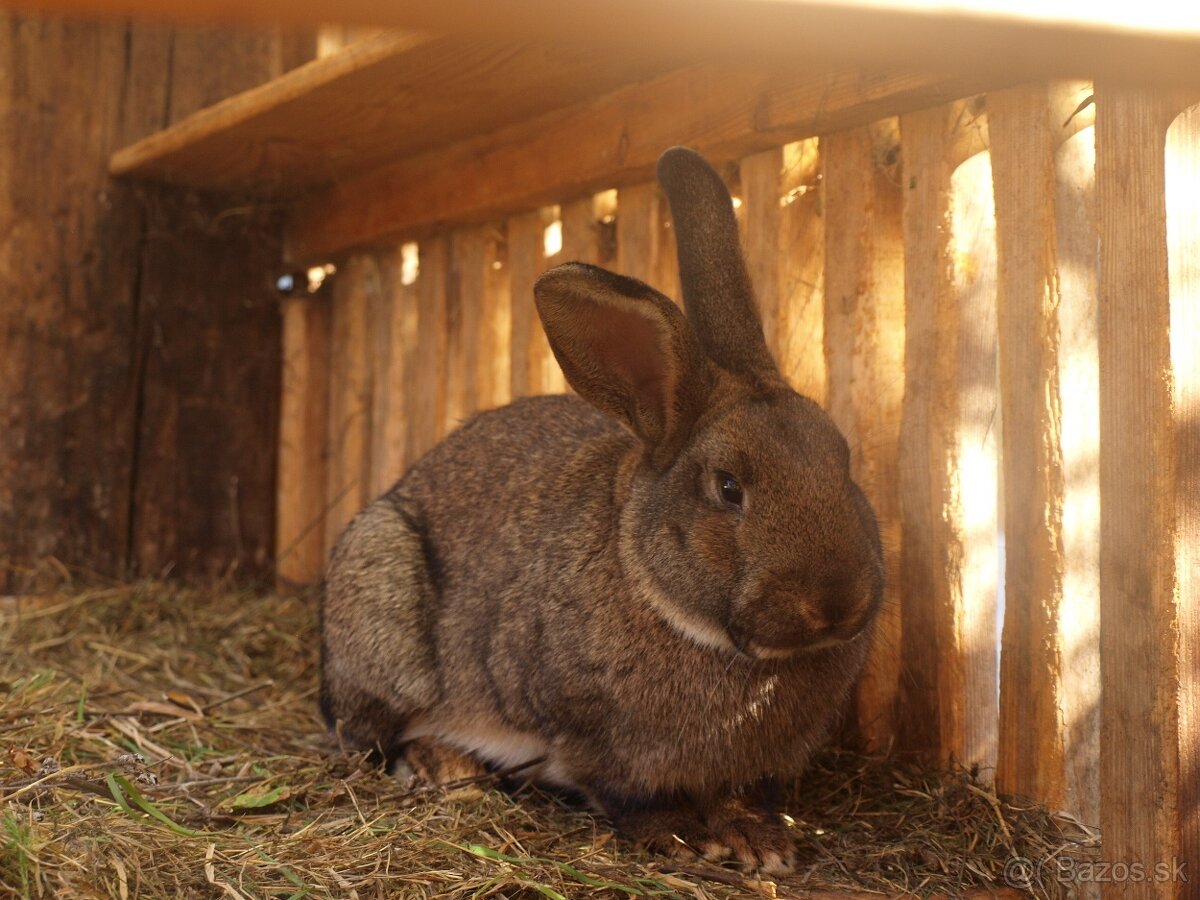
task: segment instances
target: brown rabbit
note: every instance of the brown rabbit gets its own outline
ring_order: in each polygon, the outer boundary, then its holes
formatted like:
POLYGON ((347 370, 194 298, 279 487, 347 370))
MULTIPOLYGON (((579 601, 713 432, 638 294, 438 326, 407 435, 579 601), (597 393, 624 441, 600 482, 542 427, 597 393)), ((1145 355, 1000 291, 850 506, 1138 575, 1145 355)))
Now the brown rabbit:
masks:
POLYGON ((883 580, 879 531, 869 504, 850 476, 848 444, 824 411, 788 387, 768 353, 739 245, 730 197, 720 178, 698 154, 675 147, 657 165, 676 225, 686 315, 644 283, 576 262, 561 265, 539 278, 534 295, 552 349, 577 396, 538 397, 479 415, 432 450, 350 524, 333 554, 323 600, 323 712, 346 739, 394 758, 413 748, 505 767, 529 762, 537 780, 581 790, 631 839, 668 853, 726 856, 779 873, 792 866, 792 838, 785 825, 754 802, 763 786, 798 776, 832 729, 867 656, 883 580))

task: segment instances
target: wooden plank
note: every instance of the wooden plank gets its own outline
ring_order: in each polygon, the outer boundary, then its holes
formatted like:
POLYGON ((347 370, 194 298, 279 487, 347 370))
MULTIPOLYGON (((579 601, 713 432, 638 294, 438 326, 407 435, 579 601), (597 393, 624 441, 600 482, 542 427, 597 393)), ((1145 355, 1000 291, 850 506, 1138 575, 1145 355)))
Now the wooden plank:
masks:
POLYGON ((444 426, 447 433, 471 416, 478 406, 477 391, 484 288, 487 271, 487 231, 484 226, 463 228, 451 236, 449 247, 450 261, 449 283, 447 293, 447 345, 444 426))
POLYGON ((276 74, 280 48, 276 35, 67 21, 2 13, 0 17, 0 53, 6 72, 0 83, 0 234, 4 234, 0 265, 0 458, 0 591, 35 585, 46 559, 110 578, 170 570, 179 577, 223 574, 235 563, 240 574, 270 576, 273 557, 280 329, 275 293, 264 275, 277 265, 276 247, 264 235, 278 228, 263 215, 225 216, 228 204, 185 202, 169 193, 113 183, 105 168, 113 150, 169 123, 209 91, 234 92, 276 74), (210 63, 202 72, 186 64, 204 49, 210 63))
POLYGON ((999 751, 996 778, 1002 790, 1038 798, 1059 809, 1064 803, 1064 748, 1060 718, 1061 664, 1058 636, 1062 588, 1062 502, 1061 411, 1059 407, 1054 155, 1058 144, 1046 87, 1032 86, 988 95, 989 128, 995 189, 999 272, 999 330, 1005 546, 1005 616, 1002 640, 999 751))
POLYGON ((681 16, 679 5, 668 0, 582 0, 569 4, 535 0, 481 6, 466 0, 424 0, 399 4, 375 0, 300 0, 282 6, 272 0, 198 0, 166 6, 154 0, 5 0, 14 7, 103 15, 203 21, 270 22, 312 25, 333 21, 445 31, 469 30, 479 34, 565 42, 586 39, 598 46, 660 50, 666 42, 698 55, 726 54, 754 58, 794 59, 798 45, 819 65, 834 61, 866 66, 902 61, 945 71, 950 69, 1011 72, 1023 80, 1053 75, 1071 77, 1087 72, 1138 83, 1196 84, 1195 47, 1200 41, 1200 18, 1188 7, 1162 2, 1131 7, 1058 5, 1048 9, 1024 3, 1018 10, 1000 0, 932 6, 922 0, 873 4, 844 0, 795 0, 755 4, 740 0, 703 0, 681 16))
POLYGON ((409 420, 407 456, 409 465, 413 464, 443 437, 446 429, 445 411, 446 395, 448 246, 446 237, 436 237, 420 242, 419 247, 419 271, 416 282, 417 305, 416 346, 413 358, 407 407, 409 420))
POLYGON ((780 277, 781 300, 777 330, 777 358, 783 372, 796 389, 820 403, 825 403, 827 378, 824 350, 824 225, 820 189, 821 158, 818 139, 814 138, 785 146, 782 188, 780 277))
POLYGON ((248 191, 273 196, 293 196, 312 187, 338 181, 375 166, 577 102, 668 68, 670 55, 615 55, 606 49, 560 48, 500 42, 485 38, 431 36, 409 32, 387 32, 362 40, 251 90, 225 99, 220 93, 207 99, 215 104, 112 155, 111 172, 214 190, 248 191))
POLYGON ((507 268, 507 249, 503 226, 492 225, 486 228, 484 255, 485 269, 481 307, 480 336, 476 373, 476 399, 480 409, 494 408, 507 404, 511 395, 510 345, 512 336, 512 310, 511 291, 507 268))
POLYGON ((652 181, 655 162, 663 149, 677 143, 690 145, 719 163, 807 137, 868 123, 878 118, 953 100, 990 86, 972 79, 894 73, 869 77, 844 73, 813 75, 792 67, 774 70, 767 66, 710 64, 677 71, 617 90, 596 99, 425 153, 411 156, 319 192, 299 203, 287 222, 287 254, 294 260, 323 259, 352 247, 406 235, 426 233, 450 223, 485 220, 596 191, 652 181))
MULTIPOLYGON (((1096 87, 1096 198, 1102 250, 1099 275, 1100 485, 1102 506, 1100 560, 1102 710, 1100 756, 1101 822, 1107 859, 1146 864, 1179 858, 1179 745, 1175 606, 1176 438, 1173 411, 1165 188, 1165 134, 1180 105, 1169 97, 1098 83, 1096 87)), ((1166 882, 1109 886, 1104 896, 1133 898, 1174 896, 1177 886, 1166 882)))
POLYGON ((887 127, 880 129, 863 128, 832 135, 823 140, 825 223, 825 348, 829 367, 828 408, 850 443, 852 472, 875 508, 883 538, 887 587, 874 650, 858 690, 858 726, 868 746, 885 747, 897 731, 894 717, 900 658, 899 597, 897 593, 900 539, 898 497, 898 443, 901 402, 904 392, 904 314, 901 200, 895 173, 883 161, 895 145, 887 127))
POLYGON ((1178 628, 1179 722, 1179 855, 1190 874, 1200 871, 1200 208, 1195 201, 1200 195, 1200 105, 1192 106, 1169 127, 1166 140, 1166 214, 1169 269, 1171 356, 1174 379, 1173 401, 1176 421, 1175 470, 1175 554, 1178 628))
POLYGON ((549 210, 540 210, 511 218, 508 222, 507 236, 508 267, 511 297, 511 396, 515 398, 523 396, 562 392, 565 388, 565 381, 551 351, 534 304, 533 287, 535 279, 555 261, 546 257, 544 239, 546 228, 553 216, 549 210))
POLYGON ((1099 580, 1100 504, 1098 463, 1099 445, 1099 385, 1097 285, 1098 254, 1095 191, 1095 132, 1091 126, 1062 142, 1055 156, 1056 201, 1055 216, 1058 290, 1059 368, 1063 485, 1062 514, 1062 596, 1058 629, 1061 666, 1060 704, 1064 738, 1066 807, 1084 822, 1099 823, 1100 650, 1099 645, 1100 611, 1099 580))
POLYGON ((303 297, 283 302, 283 360, 278 469, 276 572, 282 586, 313 584, 320 580, 324 571, 326 542, 325 513, 329 427, 328 421, 331 306, 326 300, 315 300, 303 297))
POLYGON ((742 160, 740 166, 742 198, 744 202, 747 263, 756 289, 767 342, 781 368, 796 389, 822 403, 825 396, 825 364, 823 346, 823 295, 824 235, 817 188, 821 163, 816 139, 759 153, 742 160))
POLYGON ((954 506, 953 485, 958 417, 957 362, 959 311, 953 276, 954 236, 950 229, 952 192, 949 142, 957 112, 953 107, 938 107, 901 117, 900 123, 904 147, 905 342, 905 390, 901 426, 900 506, 903 534, 900 569, 903 630, 901 689, 898 715, 900 746, 941 762, 953 757, 969 765, 966 755, 966 639, 960 631, 962 615, 958 565, 961 559, 961 534, 954 506))
POLYGON ((373 366, 370 309, 376 304, 373 296, 381 291, 378 269, 372 256, 362 253, 350 258, 338 270, 333 285, 330 357, 328 438, 329 458, 327 467, 325 533, 326 556, 332 550, 345 527, 371 498, 371 475, 373 366))
POLYGON ((416 283, 418 263, 417 244, 404 244, 377 255, 382 296, 386 298, 388 317, 386 321, 373 323, 387 340, 386 379, 375 383, 373 394, 373 438, 377 438, 372 453, 373 482, 378 490, 384 490, 402 476, 409 462, 411 420, 411 399, 415 397, 416 359, 418 344, 418 307, 416 283))
POLYGON ((657 183, 646 183, 621 189, 618 193, 616 227, 616 269, 621 273, 645 282, 680 304, 682 293, 680 288, 673 228, 670 221, 669 207, 657 183))

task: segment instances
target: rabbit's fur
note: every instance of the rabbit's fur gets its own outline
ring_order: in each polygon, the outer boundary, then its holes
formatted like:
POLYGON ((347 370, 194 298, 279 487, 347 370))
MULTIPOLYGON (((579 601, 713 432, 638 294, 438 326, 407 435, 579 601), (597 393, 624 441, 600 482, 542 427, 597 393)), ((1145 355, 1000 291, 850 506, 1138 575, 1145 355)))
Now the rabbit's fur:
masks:
POLYGON ((646 285, 585 264, 563 264, 540 277, 534 294, 551 346, 577 396, 533 397, 475 417, 421 459, 347 527, 328 569, 322 613, 322 711, 345 739, 395 758, 411 740, 447 745, 500 768, 535 761, 536 779, 581 790, 632 837, 662 850, 727 855, 780 871, 791 865, 790 838, 781 825, 746 800, 761 785, 796 777, 831 731, 867 656, 883 578, 878 528, 868 503, 849 475, 847 442, 817 404, 787 388, 767 350, 741 254, 729 195, 716 173, 695 153, 676 147, 658 163, 677 229, 686 314, 646 285), (742 506, 726 482, 730 474, 742 485, 742 506))

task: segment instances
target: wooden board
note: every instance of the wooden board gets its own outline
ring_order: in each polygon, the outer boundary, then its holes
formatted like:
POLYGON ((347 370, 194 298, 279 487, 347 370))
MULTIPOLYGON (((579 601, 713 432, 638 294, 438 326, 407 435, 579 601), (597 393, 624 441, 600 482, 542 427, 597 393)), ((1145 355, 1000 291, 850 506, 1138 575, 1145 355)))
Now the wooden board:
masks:
POLYGON ((477 352, 476 381, 475 391, 478 407, 482 410, 506 405, 511 395, 511 376, 510 345, 512 337, 512 312, 511 289, 506 266, 507 251, 503 226, 492 224, 485 229, 483 294, 481 300, 480 340, 477 352))
POLYGON ((1099 755, 1101 686, 1099 634, 1100 622, 1099 571, 1100 558, 1099 423, 1099 384, 1097 278, 1099 248, 1095 195, 1095 132, 1091 126, 1060 143, 1055 158, 1059 352, 1058 357, 1063 477, 1062 528, 1063 572, 1058 636, 1061 665, 1060 707, 1064 729, 1065 805, 1084 822, 1099 823, 1099 755))
POLYGON ((444 436, 447 423, 445 417, 446 391, 448 247, 446 237, 436 237, 419 243, 419 271, 416 282, 417 315, 416 344, 408 386, 408 416, 409 420, 407 458, 409 466, 415 462, 444 436))
POLYGON ((657 183, 646 183, 621 189, 617 196, 616 225, 616 258, 614 263, 616 271, 643 281, 678 303, 682 303, 682 293, 680 288, 673 228, 670 221, 669 206, 657 183))
POLYGON ((834 134, 823 140, 825 223, 825 346, 828 365, 828 409, 850 443, 852 472, 875 508, 883 538, 887 586, 873 651, 858 691, 858 727, 868 746, 885 747, 896 733, 895 707, 900 665, 900 608, 897 590, 900 541, 897 477, 901 399, 904 393, 904 287, 900 197, 894 164, 894 132, 885 122, 883 127, 834 134))
MULTIPOLYGON (((1176 472, 1176 426, 1173 411, 1165 186, 1165 134, 1181 105, 1169 98, 1097 83, 1096 194, 1102 252, 1099 271, 1100 483, 1102 502, 1100 565, 1102 706, 1100 756, 1101 823, 1107 859, 1151 863, 1179 858, 1179 728, 1175 583, 1176 472)), ((1104 896, 1130 898, 1175 896, 1176 884, 1112 884, 1104 896)))
POLYGON ((900 746, 941 762, 953 757, 969 764, 977 761, 967 756, 967 700, 966 696, 967 638, 961 631, 963 618, 960 576, 962 529, 954 491, 959 410, 958 355, 960 306, 953 278, 955 237, 951 229, 952 173, 948 150, 958 111, 953 105, 902 116, 904 202, 906 381, 901 427, 900 504, 903 532, 900 569, 903 627, 899 718, 900 746))
POLYGON ((282 386, 278 464, 278 495, 276 511, 276 572, 281 586, 317 583, 323 575, 326 549, 325 508, 329 427, 328 420, 331 306, 326 299, 318 300, 302 297, 283 302, 282 365, 282 386))
POLYGON ((191 21, 281 22, 310 25, 333 21, 446 31, 459 30, 524 39, 539 37, 560 41, 593 41, 600 46, 659 50, 668 43, 692 52, 790 59, 801 46, 805 56, 821 63, 836 61, 869 66, 898 60, 944 71, 955 69, 1012 73, 1023 80, 1046 76, 1101 75, 1162 84, 1197 82, 1196 47, 1200 40, 1200 20, 1190 7, 1164 3, 1136 6, 1083 6, 1064 4, 1045 9, 1022 3, 1020 11, 1000 0, 939 6, 916 0, 875 4, 852 0, 786 0, 756 4, 743 0, 700 0, 683 8, 670 0, 581 0, 568 4, 539 0, 482 5, 464 0, 425 0, 398 4, 377 0, 300 0, 282 6, 273 0, 198 0, 166 6, 155 0, 5 0, 11 6, 114 16, 132 15, 158 20, 166 16, 191 21))
POLYGON ((336 274, 333 287, 330 361, 328 437, 329 458, 326 487, 325 543, 327 554, 335 545, 345 527, 371 498, 371 467, 373 392, 373 377, 377 372, 372 360, 374 322, 370 310, 377 308, 377 297, 381 290, 378 268, 373 257, 363 253, 347 260, 336 274))
POLYGON ((1200 105, 1192 106, 1169 127, 1166 142, 1166 211, 1172 366, 1174 379, 1175 441, 1175 552, 1178 635, 1179 715, 1179 756, 1180 778, 1178 797, 1180 858, 1187 863, 1189 874, 1200 870, 1200 215, 1195 200, 1200 194, 1200 105))
POLYGON ((1059 402, 1054 160, 1058 142, 1047 88, 1036 86, 987 95, 997 222, 999 330, 1005 549, 1005 613, 1001 659, 1000 746, 996 777, 1001 790, 1045 799, 1054 808, 1064 805, 1063 736, 1060 717, 1061 659, 1058 635, 1062 588, 1062 504, 1061 411, 1059 402))
POLYGON ((619 56, 600 50, 505 43, 487 39, 387 32, 354 43, 251 90, 226 99, 219 94, 208 101, 215 104, 116 153, 111 160, 111 172, 215 190, 245 191, 268 196, 294 196, 315 186, 337 182, 373 167, 575 102, 668 68, 669 56, 644 54, 619 56))
POLYGON ((719 163, 806 137, 868 123, 877 118, 941 103, 977 92, 984 84, 974 79, 894 73, 868 76, 846 73, 814 75, 793 67, 710 64, 676 71, 645 82, 620 88, 601 97, 474 138, 409 157, 319 192, 301 202, 288 220, 287 251, 293 260, 321 260, 355 246, 430 231, 449 223, 485 220, 601 190, 652 181, 656 158, 672 144, 688 144, 719 163))
POLYGON ((510 218, 507 227, 507 253, 511 303, 511 397, 516 397, 561 392, 566 385, 551 351, 534 302, 533 285, 537 277, 557 260, 548 259, 545 253, 545 231, 554 218, 552 210, 545 209, 510 218))

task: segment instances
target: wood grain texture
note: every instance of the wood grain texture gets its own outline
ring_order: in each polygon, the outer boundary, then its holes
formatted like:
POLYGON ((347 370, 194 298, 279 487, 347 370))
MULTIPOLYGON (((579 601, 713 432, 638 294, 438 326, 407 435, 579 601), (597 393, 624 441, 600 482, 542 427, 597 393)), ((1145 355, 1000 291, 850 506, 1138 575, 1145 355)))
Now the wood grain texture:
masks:
POLYGON ((325 512, 329 428, 328 421, 331 307, 327 299, 314 300, 304 297, 283 302, 282 356, 283 360, 278 459, 278 493, 276 515, 276 575, 282 587, 317 583, 323 575, 326 545, 325 512))
POLYGON ((573 103, 666 69, 669 57, 642 55, 617 56, 602 50, 506 43, 480 38, 435 36, 408 32, 386 32, 359 41, 239 95, 212 95, 203 108, 174 125, 112 155, 113 174, 129 175, 214 190, 292 197, 314 187, 340 181, 376 166, 573 103))
POLYGON ((485 227, 468 227, 452 233, 449 244, 449 278, 447 290, 447 342, 444 429, 447 434, 472 415, 478 406, 476 392, 478 380, 476 371, 481 338, 483 293, 487 266, 487 233, 485 227))
POLYGON ((1061 668, 1060 704, 1064 738, 1065 806, 1084 822, 1099 823, 1100 649, 1099 543, 1100 539, 1099 442, 1099 372, 1097 318, 1098 227, 1095 197, 1095 132, 1091 126, 1062 142, 1055 155, 1059 352, 1059 373, 1063 486, 1062 515, 1062 597, 1058 633, 1061 668))
POLYGON ((923 2, 876 4, 806 0, 752 4, 737 0, 699 0, 682 16, 678 4, 664 0, 582 0, 569 4, 535 0, 482 6, 465 0, 424 0, 399 4, 373 0, 299 0, 282 6, 273 0, 203 0, 166 6, 154 0, 6 0, 14 7, 157 19, 167 16, 184 21, 281 22, 311 26, 332 20, 444 32, 459 30, 483 35, 577 43, 586 40, 596 46, 660 51, 665 42, 700 56, 724 55, 794 60, 799 46, 815 64, 877 65, 903 61, 945 71, 970 69, 1014 74, 1020 80, 1094 73, 1133 83, 1196 84, 1195 47, 1200 41, 1200 22, 1183 7, 1168 20, 1141 7, 1063 5, 1048 12, 1030 7, 1020 12, 998 0, 983 4, 958 3, 939 9, 923 2))
POLYGON ((372 462, 376 485, 386 487, 400 478, 411 461, 409 457, 412 408, 416 390, 416 359, 419 342, 417 291, 415 285, 418 247, 408 243, 377 254, 376 259, 380 270, 382 293, 387 299, 388 321, 372 323, 387 337, 386 381, 376 384, 373 396, 377 419, 373 420, 373 436, 383 436, 373 451, 372 462))
POLYGON ((898 720, 900 747, 942 762, 952 757, 966 762, 965 668, 970 664, 960 627, 962 620, 960 583, 961 535, 953 493, 958 406, 957 375, 958 307, 953 277, 954 236, 951 230, 951 171, 948 151, 955 110, 938 107, 901 117, 900 124, 904 146, 905 346, 906 370, 900 444, 900 508, 903 532, 900 568, 903 633, 898 720))
POLYGON ((652 181, 654 164, 665 147, 685 143, 720 163, 806 137, 868 123, 877 118, 956 99, 982 88, 977 80, 892 72, 884 75, 810 74, 791 66, 709 64, 681 70, 621 88, 596 99, 401 160, 318 192, 300 202, 289 219, 287 246, 293 260, 323 259, 352 247, 400 236, 428 233, 450 223, 485 220, 596 191, 652 181))
POLYGON ((372 360, 374 323, 370 313, 377 305, 381 286, 378 268, 372 255, 361 254, 350 258, 337 272, 333 285, 329 391, 329 459, 327 471, 325 535, 326 557, 336 543, 345 527, 371 498, 371 470, 373 391, 376 370, 372 360))
POLYGON ((483 294, 481 299, 480 338, 476 371, 476 396, 480 410, 502 406, 509 402, 511 394, 511 371, 510 348, 512 337, 512 311, 511 288, 507 268, 507 246, 504 225, 490 225, 485 231, 483 294))
POLYGON ((891 127, 840 132, 823 139, 825 226, 825 349, 828 368, 828 409, 851 445, 851 471, 872 503, 879 520, 883 539, 887 585, 874 650, 858 690, 858 727, 867 745, 882 747, 896 734, 894 715, 900 664, 900 610, 897 590, 900 547, 898 476, 898 443, 902 397, 904 393, 904 283, 900 192, 891 160, 895 145, 891 127))
POLYGON ((507 230, 508 269, 511 301, 511 397, 515 397, 562 392, 565 382, 551 351, 534 303, 533 286, 538 276, 558 260, 546 258, 544 238, 546 228, 554 218, 552 210, 544 209, 513 217, 508 221, 507 230))
POLYGON ((448 260, 448 238, 436 237, 420 242, 419 247, 419 272, 416 283, 417 307, 416 344, 409 388, 408 464, 412 465, 444 436, 446 429, 446 370, 448 327, 447 310, 448 260))
POLYGON ((999 368, 1003 414, 1002 433, 1005 552, 1005 615, 1001 654, 1000 747, 996 777, 1001 790, 1045 799, 1052 807, 1062 807, 1065 796, 1060 700, 1062 663, 1058 638, 1062 597, 1062 503, 1061 410, 1059 399, 1054 157, 1057 143, 1047 88, 1036 86, 987 95, 997 223, 999 368))
MULTIPOLYGON (((1100 755, 1100 811, 1106 858, 1150 864, 1179 855, 1179 746, 1175 607, 1176 433, 1173 411, 1164 165, 1166 131, 1179 106, 1168 98, 1096 83, 1096 199, 1102 251, 1099 274, 1100 479, 1102 505, 1100 563, 1102 709, 1100 755)), ((1176 884, 1109 885, 1104 896, 1132 898, 1175 896, 1176 884)))
POLYGON ((1172 368, 1174 377, 1175 447, 1175 551, 1178 630, 1179 716, 1179 855, 1190 873, 1200 872, 1200 204, 1200 104, 1185 111, 1168 129, 1166 141, 1166 210, 1172 368))
POLYGON ((282 57, 278 36, 268 31, 234 35, 226 31, 61 21, 0 14, 0 54, 7 74, 0 81, 0 233, 5 236, 0 254, 0 429, 20 439, 0 441, 0 582, 15 590, 25 575, 8 582, 8 568, 32 569, 48 556, 110 577, 170 570, 177 576, 204 578, 236 568, 244 575, 269 574, 273 554, 280 327, 275 297, 262 273, 275 267, 279 249, 263 236, 278 229, 269 216, 237 210, 238 202, 212 202, 114 183, 106 175, 106 160, 113 150, 187 114, 212 96, 240 90, 279 73, 282 57), (192 66, 196 57, 207 57, 203 72, 192 66), (218 365, 231 352, 235 363, 218 365))
POLYGON ((616 227, 616 254, 615 265, 618 272, 643 281, 678 303, 682 303, 673 227, 670 220, 669 205, 656 182, 625 187, 618 192, 616 227))

